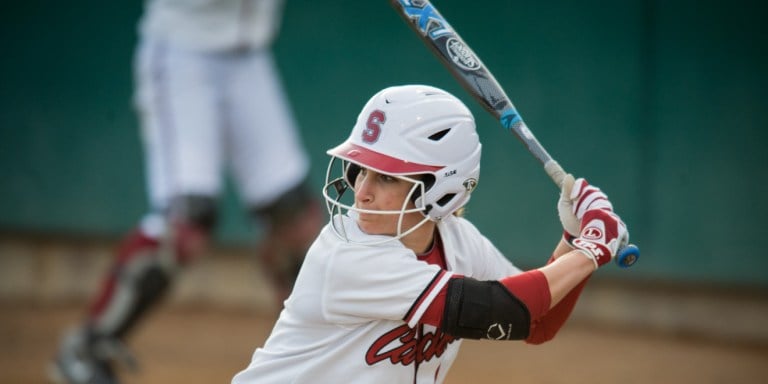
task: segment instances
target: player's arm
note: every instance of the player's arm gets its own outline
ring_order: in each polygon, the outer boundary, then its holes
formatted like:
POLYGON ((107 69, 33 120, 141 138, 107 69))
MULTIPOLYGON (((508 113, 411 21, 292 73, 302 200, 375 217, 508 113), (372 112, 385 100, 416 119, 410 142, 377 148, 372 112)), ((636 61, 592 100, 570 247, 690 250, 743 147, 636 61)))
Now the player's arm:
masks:
POLYGON ((536 324, 553 306, 558 304, 568 293, 590 275, 594 269, 594 263, 578 251, 572 251, 563 255, 552 263, 540 268, 498 280, 482 281, 467 277, 455 276, 446 285, 444 297, 438 297, 430 306, 422 321, 441 327, 447 333, 456 337, 475 339, 520 340, 529 338, 532 324, 536 324))
MULTIPOLYGON (((614 209, 606 195, 596 187, 590 185, 583 179, 575 180, 571 175, 567 175, 565 179, 558 204, 558 211, 564 230, 561 239, 548 264, 554 262, 559 257, 575 248, 570 244, 579 234, 584 214, 588 210, 598 209, 610 212, 614 209)), ((540 344, 552 339, 564 324, 572 312, 579 297, 590 276, 588 276, 569 292, 541 318, 531 322, 531 330, 526 342, 533 344, 540 344)))
MULTIPOLYGON (((445 332, 456 337, 479 339, 527 339, 531 334, 532 326, 538 325, 551 308, 560 314, 554 318, 558 323, 553 327, 545 328, 545 331, 557 330, 570 312, 586 280, 596 268, 609 262, 616 254, 619 247, 628 237, 624 223, 612 212, 599 207, 594 209, 587 209, 579 214, 581 233, 592 233, 590 228, 602 228, 601 236, 580 236, 575 239, 573 248, 567 244, 560 244, 550 263, 540 268, 494 281, 479 281, 471 278, 456 276, 446 285, 444 295, 439 295, 431 304, 421 321, 441 327, 445 332), (565 298, 569 299, 566 306, 559 308, 558 304, 565 298)), ((549 338, 536 334, 532 342, 541 342, 549 338)))

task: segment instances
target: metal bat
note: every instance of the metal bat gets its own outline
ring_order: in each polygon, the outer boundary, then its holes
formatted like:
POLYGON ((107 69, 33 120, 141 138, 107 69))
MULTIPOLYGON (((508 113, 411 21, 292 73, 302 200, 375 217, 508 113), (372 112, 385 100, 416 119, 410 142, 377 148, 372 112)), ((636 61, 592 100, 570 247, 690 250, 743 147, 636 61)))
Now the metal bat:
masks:
MULTIPOLYGON (((546 172, 557 186, 561 188, 568 174, 563 169, 549 154, 532 133, 503 89, 486 66, 428 0, 390 0, 392 5, 462 86, 462 87, 492 115, 499 120, 502 126, 512 132, 526 147, 531 154, 543 165, 546 172)), ((640 255, 638 247, 630 244, 622 248, 616 258, 617 265, 628 268, 636 262, 640 255)))

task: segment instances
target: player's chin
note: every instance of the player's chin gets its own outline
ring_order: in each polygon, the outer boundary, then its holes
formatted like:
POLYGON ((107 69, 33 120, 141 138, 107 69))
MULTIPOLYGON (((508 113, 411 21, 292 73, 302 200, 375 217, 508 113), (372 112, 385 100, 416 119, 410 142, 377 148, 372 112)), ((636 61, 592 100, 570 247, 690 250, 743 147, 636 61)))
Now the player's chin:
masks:
POLYGON ((360 229, 365 233, 369 235, 382 235, 389 236, 394 235, 394 231, 391 225, 386 225, 379 220, 367 220, 361 216, 357 222, 360 229))

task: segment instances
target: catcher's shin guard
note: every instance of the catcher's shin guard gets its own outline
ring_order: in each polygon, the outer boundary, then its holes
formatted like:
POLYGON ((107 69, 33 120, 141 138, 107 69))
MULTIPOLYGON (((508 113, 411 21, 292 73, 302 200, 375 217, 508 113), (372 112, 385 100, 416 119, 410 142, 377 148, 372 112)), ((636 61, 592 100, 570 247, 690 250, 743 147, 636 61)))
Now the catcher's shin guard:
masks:
POLYGON ((96 334, 120 338, 128 334, 145 314, 166 295, 178 268, 192 261, 207 241, 207 231, 188 226, 176 224, 171 231, 167 231, 161 240, 150 238, 140 229, 129 235, 124 241, 118 251, 116 261, 104 282, 101 291, 89 309, 88 324, 96 334))
POLYGON ((145 312, 164 297, 170 285, 173 268, 160 258, 161 243, 144 235, 140 230, 129 235, 123 243, 118 252, 116 261, 104 282, 96 299, 90 307, 88 325, 95 333, 106 336, 122 338, 130 331, 145 312))
POLYGON ((53 382, 65 384, 114 384, 119 383, 114 362, 120 362, 125 367, 134 371, 138 368, 135 360, 125 346, 117 338, 97 336, 86 327, 81 327, 71 330, 66 334, 53 362, 49 367, 49 377, 53 382))

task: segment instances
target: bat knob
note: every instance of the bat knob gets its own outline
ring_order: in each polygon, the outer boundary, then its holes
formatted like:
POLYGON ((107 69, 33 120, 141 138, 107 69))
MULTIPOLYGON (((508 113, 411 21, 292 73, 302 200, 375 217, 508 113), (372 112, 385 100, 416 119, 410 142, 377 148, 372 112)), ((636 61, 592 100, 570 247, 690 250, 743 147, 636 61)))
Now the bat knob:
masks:
POLYGON ((640 256, 640 252, 638 247, 632 244, 630 244, 620 249, 616 259, 616 263, 620 266, 618 267, 626 268, 630 267, 636 263, 640 256))

